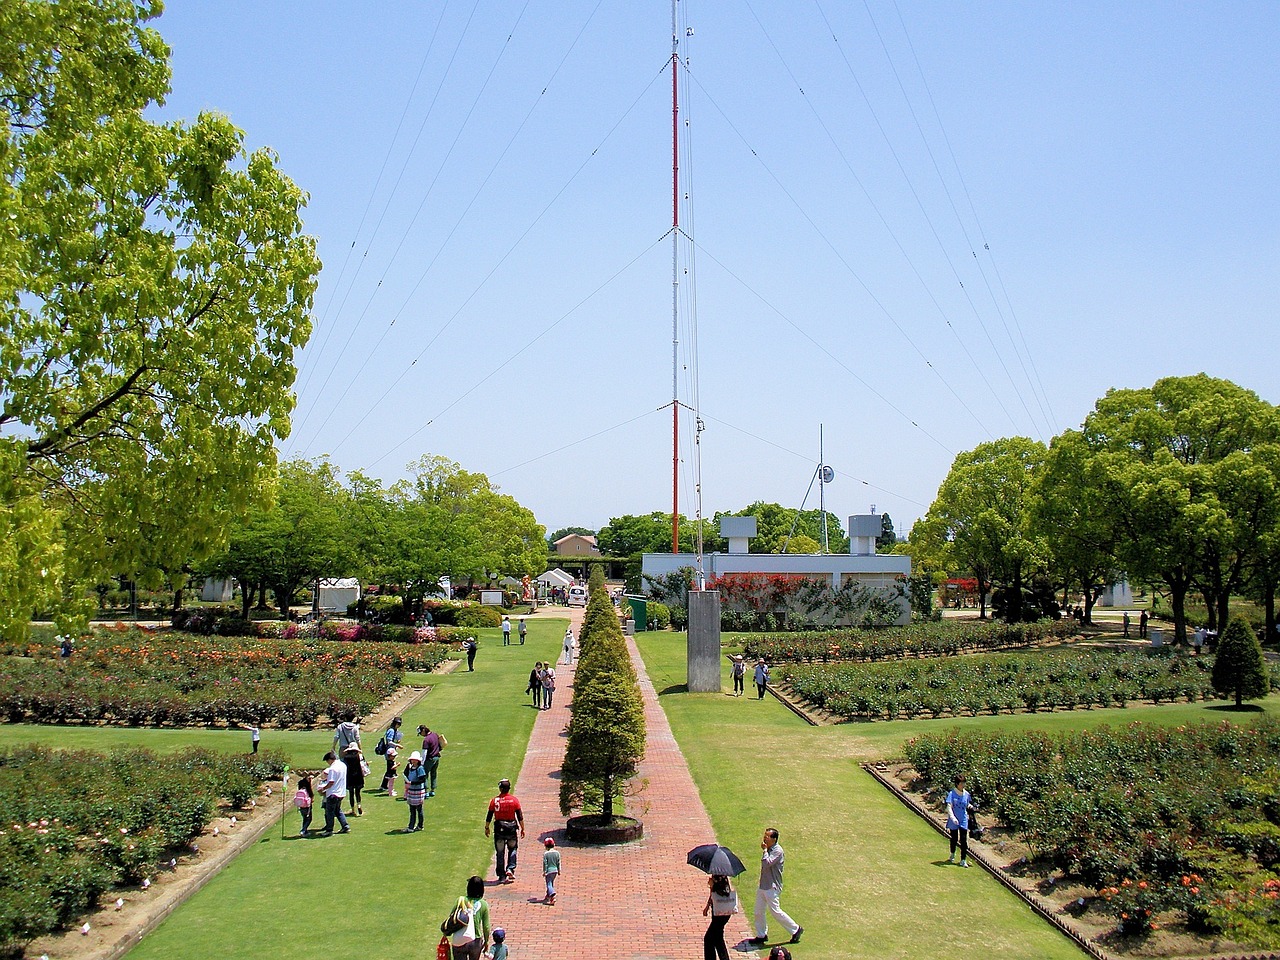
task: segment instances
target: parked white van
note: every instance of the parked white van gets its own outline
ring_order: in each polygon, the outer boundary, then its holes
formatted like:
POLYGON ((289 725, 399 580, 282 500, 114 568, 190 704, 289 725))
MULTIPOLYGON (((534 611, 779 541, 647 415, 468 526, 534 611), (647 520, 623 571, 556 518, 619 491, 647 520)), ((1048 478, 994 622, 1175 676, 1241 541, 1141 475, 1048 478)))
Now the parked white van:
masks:
POLYGON ((588 591, 586 587, 577 584, 568 586, 567 593, 567 606, 580 606, 584 607, 587 605, 588 591))

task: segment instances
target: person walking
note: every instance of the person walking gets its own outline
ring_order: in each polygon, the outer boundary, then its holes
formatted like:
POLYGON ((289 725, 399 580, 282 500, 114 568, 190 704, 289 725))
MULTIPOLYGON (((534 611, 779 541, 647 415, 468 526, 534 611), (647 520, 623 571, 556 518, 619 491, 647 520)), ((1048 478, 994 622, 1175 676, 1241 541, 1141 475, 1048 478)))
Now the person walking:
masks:
POLYGON ((261 736, 260 725, 256 721, 250 728, 252 751, 253 754, 257 754, 259 751, 261 736))
POLYGON ((554 838, 548 837, 544 841, 543 870, 546 893, 543 902, 548 905, 555 905, 556 899, 556 893, 555 884, 561 870, 561 853, 556 847, 554 838))
POLYGON ((502 619, 501 625, 503 641, 503 646, 510 646, 511 630, 511 624, 509 616, 504 615, 502 619))
POLYGON ((443 735, 433 731, 426 725, 419 725, 418 732, 423 737, 422 748, 423 766, 426 772, 426 797, 434 797, 436 788, 438 769, 442 751, 447 745, 447 740, 443 735))
POLYGON ((779 842, 779 832, 774 828, 768 828, 764 832, 761 844, 762 852, 760 877, 757 890, 754 914, 754 927, 756 935, 750 942, 758 946, 767 942, 768 915, 772 914, 790 935, 790 943, 799 942, 804 929, 781 909, 780 900, 783 885, 784 851, 779 842))
POLYGON ((385 756, 386 768, 381 787, 390 797, 395 798, 395 782, 398 771, 397 759, 402 742, 402 717, 396 716, 382 737, 379 751, 385 756))
POLYGON ((361 737, 359 722, 359 718, 354 712, 350 712, 336 728, 331 748, 337 757, 343 757, 348 749, 353 743, 359 746, 361 737))
POLYGON ((301 776, 294 798, 294 805, 299 811, 301 819, 301 828, 298 836, 306 837, 312 820, 314 795, 311 776, 301 776))
POLYGON ((734 655, 731 671, 733 682, 733 689, 735 698, 744 694, 745 674, 745 661, 743 655, 734 655))
POLYGON ((762 700, 764 699, 769 678, 770 671, 769 667, 763 658, 760 658, 755 666, 753 679, 758 691, 758 699, 762 700))
POLYGON ((1130 615, 1127 611, 1123 613, 1122 626, 1122 634, 1123 638, 1129 638, 1130 632, 1130 615))
POLYGON ((468 669, 469 673, 474 671, 474 663, 478 646, 477 641, 473 638, 468 638, 462 643, 467 656, 468 669))
POLYGON ((362 802, 362 792, 365 782, 365 761, 358 743, 350 744, 342 758, 346 765, 347 770, 346 783, 350 807, 350 815, 363 815, 362 802))
POLYGON ((542 683, 544 664, 539 660, 530 672, 528 684, 526 692, 532 692, 533 706, 537 709, 541 709, 542 697, 542 683))
POLYGON ((965 777, 959 774, 952 789, 946 796, 947 819, 946 826, 950 840, 950 855, 947 862, 954 863, 958 844, 960 851, 960 867, 969 868, 967 860, 969 827, 969 807, 972 799, 970 794, 965 788, 965 777))
POLYGON ((518 623, 518 632, 520 645, 524 645, 526 640, 527 628, 526 619, 522 616, 518 623))
POLYGON ((1140 611, 1139 622, 1139 638, 1144 640, 1147 636, 1147 628, 1149 616, 1146 610, 1140 611))
POLYGON ((566 629, 566 631, 563 641, 564 664, 569 665, 573 663, 573 654, 575 642, 575 638, 571 627, 566 629))
POLYGON ((551 708, 556 686, 556 675, 554 669, 549 666, 544 670, 542 682, 543 688, 543 702, 542 709, 546 710, 551 708))
POLYGON ((479 960, 488 943, 490 932, 489 906, 484 899, 485 886, 483 878, 473 876, 468 879, 465 896, 459 898, 454 910, 461 918, 464 913, 466 918, 465 926, 453 934, 450 939, 452 960, 479 960))
POLYGON ((332 836, 335 818, 341 825, 340 833, 349 833, 349 825, 342 811, 342 804, 347 792, 346 778, 348 769, 345 763, 339 760, 333 751, 329 751, 323 758, 329 765, 320 776, 317 787, 324 796, 325 826, 323 836, 332 836))
POLYGON ((724 930, 730 918, 739 911, 739 901, 728 876, 722 875, 715 875, 708 878, 709 894, 703 910, 703 917, 710 916, 710 922, 703 939, 704 960, 729 960, 728 950, 724 936, 724 930))
POLYGON ((512 793, 510 780, 504 777, 498 784, 499 794, 489 802, 485 825, 485 834, 488 838, 492 830, 496 859, 496 873, 498 881, 504 883, 514 883, 517 862, 519 839, 525 836, 524 818, 520 802, 512 793))

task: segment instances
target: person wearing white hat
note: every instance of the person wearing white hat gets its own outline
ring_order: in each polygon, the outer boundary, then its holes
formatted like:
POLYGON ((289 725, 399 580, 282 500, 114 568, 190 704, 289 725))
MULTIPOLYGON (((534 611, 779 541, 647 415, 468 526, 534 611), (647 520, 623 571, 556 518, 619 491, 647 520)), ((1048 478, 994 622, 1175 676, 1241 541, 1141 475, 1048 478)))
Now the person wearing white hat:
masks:
POLYGON ((422 831, 423 827, 423 807, 426 791, 427 772, 422 762, 422 754, 418 751, 414 751, 410 755, 404 774, 405 785, 404 796, 409 808, 409 823, 404 832, 422 831))

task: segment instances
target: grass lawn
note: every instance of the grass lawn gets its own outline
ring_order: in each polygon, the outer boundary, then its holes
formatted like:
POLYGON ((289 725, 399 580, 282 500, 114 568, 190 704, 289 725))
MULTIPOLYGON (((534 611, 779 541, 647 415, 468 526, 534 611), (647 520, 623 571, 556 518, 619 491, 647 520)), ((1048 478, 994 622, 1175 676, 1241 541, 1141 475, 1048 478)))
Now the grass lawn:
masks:
MULTIPOLYGON (((925 958, 952 955, 991 958, 1073 958, 1085 955, 978 867, 966 871, 946 864, 947 842, 858 767, 865 760, 901 754, 902 742, 918 733, 951 729, 1075 729, 1142 720, 1175 724, 1234 715, 1215 703, 952 719, 850 724, 812 728, 772 698, 755 701, 749 676, 746 697, 685 693, 685 635, 642 632, 637 637, 647 668, 722 843, 734 849, 750 867, 739 885, 747 913, 753 908, 760 836, 765 826, 776 826, 789 857, 782 907, 806 929, 802 943, 825 958, 925 958)), ((723 689, 733 690, 726 659, 722 679, 723 689)), ((1280 711, 1280 696, 1265 701, 1266 709, 1280 711)))
MULTIPOLYGON (((285 955, 361 956, 386 940, 396 956, 433 956, 439 924, 471 875, 492 872, 493 847, 482 831, 486 807, 501 777, 517 778, 536 711, 509 707, 529 702, 524 690, 534 660, 555 660, 564 632, 565 620, 532 619, 526 646, 503 647, 499 629, 481 630, 475 671, 429 677, 433 690, 403 717, 406 743, 416 747, 416 726, 423 722, 444 733, 449 741, 441 760, 437 795, 425 802, 425 831, 409 835, 399 833, 409 819, 405 803, 366 791, 363 817, 353 818, 351 835, 297 839, 298 817, 292 809, 286 816, 286 841, 276 829, 267 833, 130 953, 130 958, 181 957, 186 960, 220 960, 285 955)), ((168 750, 195 743, 247 750, 247 731, 168 730, 0 725, 0 745, 31 741, 103 750, 127 743, 168 750)), ((263 746, 285 749, 299 767, 318 768, 333 736, 330 730, 295 732, 263 730, 263 746)), ((384 761, 369 750, 370 788, 379 785, 384 761)), ((324 826, 319 808, 313 826, 324 826)), ((429 678, 416 674, 411 680, 425 683, 429 678)), ((370 744, 381 731, 370 730, 370 744)))

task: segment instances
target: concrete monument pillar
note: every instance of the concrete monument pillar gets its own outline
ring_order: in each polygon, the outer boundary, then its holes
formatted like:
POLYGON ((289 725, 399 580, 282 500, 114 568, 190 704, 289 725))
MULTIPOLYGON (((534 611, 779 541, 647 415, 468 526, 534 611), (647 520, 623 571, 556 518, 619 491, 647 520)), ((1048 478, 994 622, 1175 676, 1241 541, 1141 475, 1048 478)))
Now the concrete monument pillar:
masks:
POLYGON ((721 692, 720 603, 719 592, 715 590, 689 591, 689 617, 687 641, 687 685, 689 692, 721 692))

